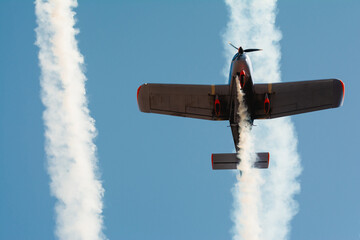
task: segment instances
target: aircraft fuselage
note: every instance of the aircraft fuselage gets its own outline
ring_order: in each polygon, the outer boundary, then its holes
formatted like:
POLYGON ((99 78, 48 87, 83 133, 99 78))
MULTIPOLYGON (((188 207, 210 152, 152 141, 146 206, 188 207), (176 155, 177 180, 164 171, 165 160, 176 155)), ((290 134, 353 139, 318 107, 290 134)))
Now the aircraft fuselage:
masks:
POLYGON ((253 83, 251 74, 252 72, 252 65, 249 57, 244 53, 236 53, 232 60, 230 69, 229 80, 231 101, 230 108, 230 119, 229 119, 235 146, 238 151, 237 143, 238 145, 239 137, 238 131, 239 129, 239 117, 238 113, 237 84, 239 84, 244 94, 244 99, 249 115, 249 121, 251 125, 253 121, 252 115, 253 111, 253 83), (235 81, 237 77, 240 80, 235 81))

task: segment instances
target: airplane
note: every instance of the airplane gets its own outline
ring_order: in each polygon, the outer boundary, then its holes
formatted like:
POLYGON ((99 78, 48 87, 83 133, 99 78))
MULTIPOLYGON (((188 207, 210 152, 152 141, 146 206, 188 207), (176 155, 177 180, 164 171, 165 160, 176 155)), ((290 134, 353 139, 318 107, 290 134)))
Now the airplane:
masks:
MULTIPOLYGON (((343 82, 338 79, 327 79, 306 81, 254 84, 252 77, 252 67, 250 59, 246 53, 260 51, 263 49, 244 49, 228 43, 238 51, 232 59, 230 68, 229 81, 228 85, 198 85, 176 84, 156 84, 146 83, 140 86, 137 90, 137 98, 138 106, 141 112, 162 114, 208 120, 215 120, 213 121, 225 120, 229 121, 236 150, 238 153, 239 133, 239 123, 237 89, 240 86, 244 94, 244 101, 246 105, 251 125, 255 119, 270 119, 338 107, 343 104, 345 92, 345 87, 343 82)), ((213 170, 224 169, 236 169, 241 160, 238 158, 236 153, 223 153, 221 154, 212 154, 211 158, 213 170)), ((253 167, 262 169, 269 167, 270 154, 266 152, 264 153, 256 153, 257 157, 253 167)))

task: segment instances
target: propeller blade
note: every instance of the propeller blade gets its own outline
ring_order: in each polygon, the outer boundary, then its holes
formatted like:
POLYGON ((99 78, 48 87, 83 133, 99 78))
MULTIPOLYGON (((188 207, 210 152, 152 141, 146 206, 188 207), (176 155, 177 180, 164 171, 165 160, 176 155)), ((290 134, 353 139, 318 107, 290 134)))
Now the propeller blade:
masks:
POLYGON ((231 42, 228 42, 229 44, 237 50, 238 50, 238 47, 234 46, 231 42))
POLYGON ((244 52, 250 52, 261 51, 264 49, 245 49, 244 52))

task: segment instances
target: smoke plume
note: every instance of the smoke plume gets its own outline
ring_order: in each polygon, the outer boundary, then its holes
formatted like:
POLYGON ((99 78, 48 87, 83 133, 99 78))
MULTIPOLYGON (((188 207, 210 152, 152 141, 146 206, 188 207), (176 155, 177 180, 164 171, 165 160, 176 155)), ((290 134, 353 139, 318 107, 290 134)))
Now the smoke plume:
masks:
POLYGON ((43 114, 46 142, 46 150, 48 161, 48 171, 51 180, 50 187, 52 195, 56 197, 56 234, 59 239, 81 239, 92 240, 105 238, 102 232, 103 226, 102 210, 103 206, 102 199, 104 190, 97 174, 97 168, 96 147, 93 142, 96 132, 94 121, 89 114, 85 86, 86 78, 83 72, 83 57, 78 50, 76 37, 78 30, 74 28, 75 22, 73 9, 77 6, 77 0, 36 0, 35 7, 38 26, 36 30, 37 39, 36 44, 39 48, 39 58, 41 70, 41 95, 45 110, 43 114))
MULTIPOLYGON (((255 151, 270 152, 270 165, 268 170, 262 170, 262 176, 263 180, 258 182, 260 184, 252 187, 260 188, 257 201, 259 206, 252 214, 257 215, 259 230, 253 235, 257 238, 269 240, 278 239, 287 239, 290 231, 290 222, 292 218, 298 211, 298 206, 293 196, 301 190, 297 178, 301 172, 300 160, 297 150, 297 137, 291 119, 289 117, 270 120, 256 121, 251 134, 255 135, 254 142, 255 151)), ((276 11, 276 0, 225 0, 230 14, 226 30, 223 36, 224 42, 231 41, 237 45, 246 48, 264 48, 263 52, 250 53, 254 69, 252 77, 255 83, 280 82, 280 49, 279 42, 281 38, 281 32, 275 27, 276 11)), ((234 193, 235 204, 240 204, 241 211, 235 210, 234 217, 235 228, 234 239, 253 239, 242 232, 248 225, 243 218, 244 211, 250 211, 245 202, 239 202, 244 186, 237 183, 235 187, 240 189, 234 193)), ((230 46, 225 46, 225 54, 227 61, 234 55, 234 51, 230 46)), ((225 69, 227 76, 229 67, 228 65, 225 69)))
POLYGON ((239 141, 238 146, 239 150, 237 156, 241 161, 237 169, 241 171, 241 176, 238 175, 236 184, 233 189, 233 194, 235 199, 234 204, 235 212, 233 215, 233 220, 235 224, 233 229, 234 239, 242 239, 240 238, 251 240, 259 240, 261 235, 261 230, 259 218, 259 212, 261 209, 261 191, 260 187, 262 183, 262 179, 260 171, 252 167, 256 158, 254 153, 254 149, 250 123, 246 105, 244 101, 244 94, 240 88, 239 80, 237 76, 236 78, 237 94, 239 106, 238 105, 239 125, 239 141))

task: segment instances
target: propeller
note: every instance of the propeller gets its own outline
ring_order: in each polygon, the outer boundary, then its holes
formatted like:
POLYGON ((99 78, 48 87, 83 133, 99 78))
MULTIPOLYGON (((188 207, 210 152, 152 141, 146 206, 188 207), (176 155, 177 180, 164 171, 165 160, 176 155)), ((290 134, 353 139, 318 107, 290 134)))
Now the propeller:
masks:
POLYGON ((254 49, 256 48, 249 49, 245 49, 245 50, 240 46, 239 48, 234 45, 230 42, 228 42, 231 46, 238 50, 239 54, 243 54, 245 52, 249 52, 262 51, 262 49, 254 49))

